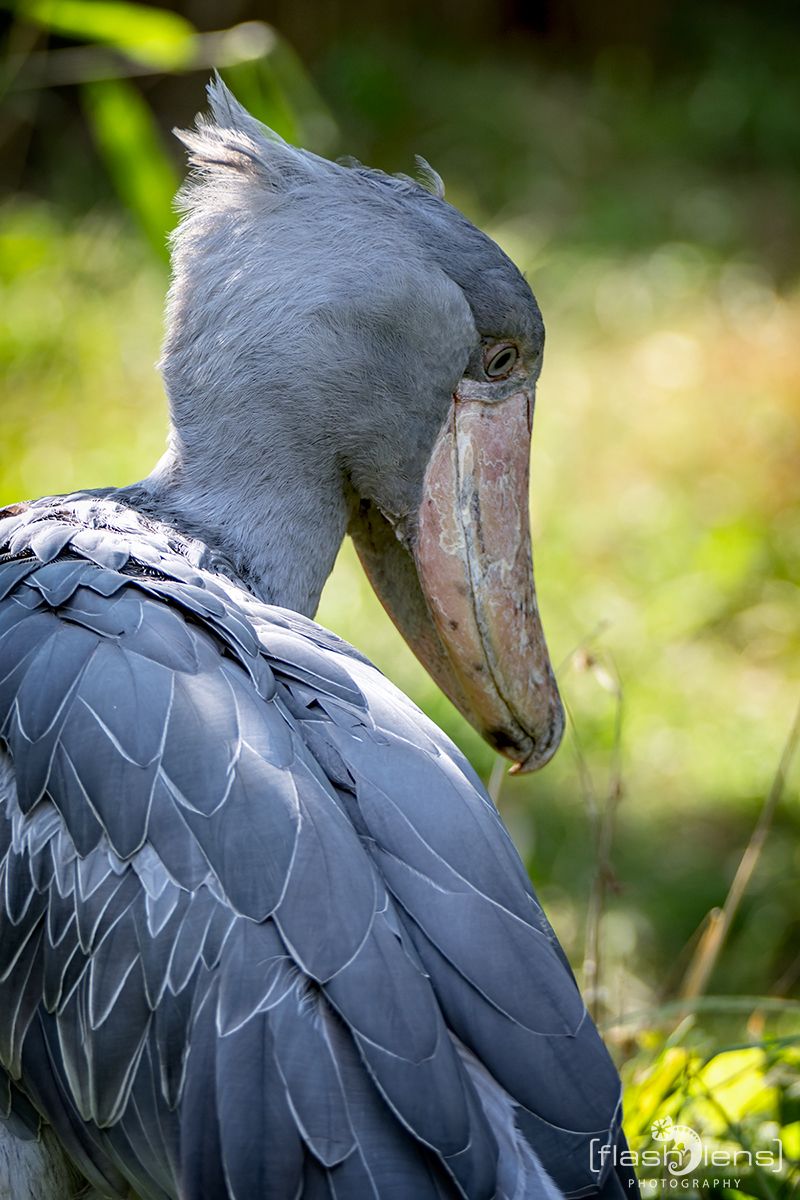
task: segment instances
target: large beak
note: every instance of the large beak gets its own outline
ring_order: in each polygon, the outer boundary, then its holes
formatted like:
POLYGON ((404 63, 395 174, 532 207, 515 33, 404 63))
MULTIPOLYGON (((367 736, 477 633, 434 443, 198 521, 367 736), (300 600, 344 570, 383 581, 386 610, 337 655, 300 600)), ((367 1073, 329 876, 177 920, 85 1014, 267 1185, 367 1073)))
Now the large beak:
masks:
POLYGON ((448 417, 436 441, 426 469, 420 508, 405 554, 389 524, 373 510, 365 510, 351 532, 373 586, 411 648, 452 701, 492 746, 514 761, 513 771, 533 771, 548 761, 560 742, 565 722, 536 604, 528 513, 530 448, 533 393, 524 389, 493 403, 474 393, 466 380, 454 397, 448 417))

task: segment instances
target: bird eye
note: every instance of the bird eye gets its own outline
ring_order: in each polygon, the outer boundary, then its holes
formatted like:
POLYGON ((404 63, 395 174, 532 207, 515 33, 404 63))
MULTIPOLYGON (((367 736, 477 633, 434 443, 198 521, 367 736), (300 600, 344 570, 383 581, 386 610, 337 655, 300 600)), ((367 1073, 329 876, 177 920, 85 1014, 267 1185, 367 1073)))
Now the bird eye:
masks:
POLYGON ((498 379, 508 376, 517 362, 519 352, 515 346, 507 343, 490 347, 485 356, 485 372, 488 377, 498 379))

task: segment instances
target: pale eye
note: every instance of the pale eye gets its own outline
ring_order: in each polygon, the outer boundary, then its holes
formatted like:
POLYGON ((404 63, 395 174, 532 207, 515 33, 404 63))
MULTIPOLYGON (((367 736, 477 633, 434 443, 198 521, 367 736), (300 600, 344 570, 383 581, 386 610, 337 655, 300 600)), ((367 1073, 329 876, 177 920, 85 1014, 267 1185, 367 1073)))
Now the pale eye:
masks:
POLYGON ((518 349, 512 344, 505 343, 490 347, 485 354, 485 373, 491 378, 497 379, 507 377, 513 369, 518 359, 518 349))

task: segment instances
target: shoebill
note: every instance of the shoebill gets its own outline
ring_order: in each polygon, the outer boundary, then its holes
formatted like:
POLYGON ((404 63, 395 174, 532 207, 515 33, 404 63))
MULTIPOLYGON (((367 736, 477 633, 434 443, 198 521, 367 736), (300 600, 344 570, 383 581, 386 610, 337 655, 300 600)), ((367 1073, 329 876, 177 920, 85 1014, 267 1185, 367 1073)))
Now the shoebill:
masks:
POLYGON ((431 675, 483 737, 523 772, 542 766, 557 748, 564 721, 535 601, 528 522, 528 463, 535 387, 543 356, 543 321, 528 283, 501 250, 444 200, 439 178, 425 166, 425 185, 294 149, 252 119, 217 79, 209 86, 211 115, 183 134, 194 171, 181 196, 162 364, 171 417, 167 453, 143 482, 11 505, 0 522, 0 1113, 6 1118, 5 1161, 21 1196, 37 1160, 52 1181, 29 1185, 40 1200, 64 1200, 63 1185, 52 1183, 59 1153, 100 1196, 162 1200, 402 1200, 459 1197, 475 1200, 632 1195, 637 1184, 621 1165, 620 1082, 502 821, 471 765, 445 735, 356 650, 313 621, 321 591, 346 533, 387 611, 431 675))

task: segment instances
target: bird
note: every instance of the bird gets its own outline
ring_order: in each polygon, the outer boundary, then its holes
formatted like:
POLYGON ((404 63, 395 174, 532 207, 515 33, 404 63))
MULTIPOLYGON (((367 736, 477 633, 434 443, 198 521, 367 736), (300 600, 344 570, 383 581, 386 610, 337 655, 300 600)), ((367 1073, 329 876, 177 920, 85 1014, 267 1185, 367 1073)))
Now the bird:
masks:
POLYGON ((312 619, 344 536, 350 535, 377 596, 427 671, 487 741, 522 773, 542 766, 556 750, 565 722, 536 604, 528 514, 529 440, 545 330, 530 284, 497 245, 445 200, 440 177, 422 160, 418 180, 320 157, 285 142, 251 116, 216 75, 208 86, 210 112, 180 136, 192 168, 180 195, 161 369, 171 412, 167 452, 144 481, 9 505, 0 516, 0 1115, 11 1138, 57 1149, 97 1196, 165 1200, 444 1200, 517 1200, 638 1195, 625 1155, 619 1078, 499 813, 469 762, 444 733, 358 651, 312 619))

